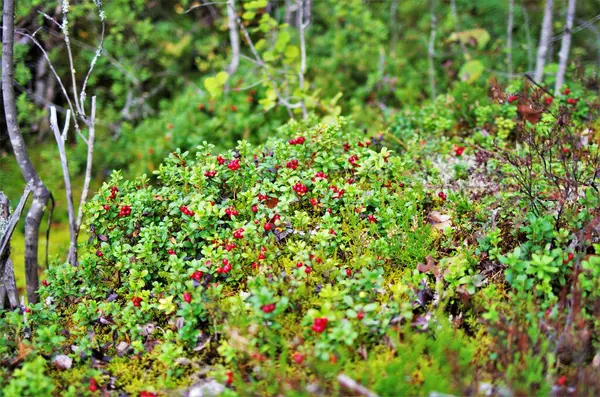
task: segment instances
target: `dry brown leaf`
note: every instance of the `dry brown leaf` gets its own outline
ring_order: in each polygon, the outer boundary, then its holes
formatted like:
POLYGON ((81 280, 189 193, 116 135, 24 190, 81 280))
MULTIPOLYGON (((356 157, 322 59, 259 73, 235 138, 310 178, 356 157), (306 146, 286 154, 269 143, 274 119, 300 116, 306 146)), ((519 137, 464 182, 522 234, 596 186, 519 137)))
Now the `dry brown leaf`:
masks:
POLYGON ((436 230, 442 231, 452 226, 451 217, 446 214, 442 214, 437 211, 431 211, 429 215, 429 221, 436 230))

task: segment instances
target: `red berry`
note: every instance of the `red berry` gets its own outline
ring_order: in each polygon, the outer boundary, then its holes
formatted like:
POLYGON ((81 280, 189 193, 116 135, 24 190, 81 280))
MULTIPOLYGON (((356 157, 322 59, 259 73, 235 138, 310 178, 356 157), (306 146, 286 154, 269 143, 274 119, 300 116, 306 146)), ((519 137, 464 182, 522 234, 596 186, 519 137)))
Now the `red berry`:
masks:
POLYGON ((187 292, 183 293, 183 298, 185 302, 190 303, 192 299, 192 296, 190 292, 187 292))
POLYGON ((228 263, 223 266, 222 271, 225 273, 229 273, 231 271, 232 267, 229 263, 228 263))
POLYGON ((356 155, 354 155, 348 158, 348 162, 354 167, 359 167, 358 161, 359 157, 356 155))
POLYGON ((97 381, 93 378, 92 377, 89 381, 89 390, 92 392, 94 392, 98 390, 98 388, 97 381))
POLYGON ((367 217, 368 221, 371 223, 377 223, 377 219, 376 218, 373 214, 369 214, 367 217))
POLYGON ((563 94, 566 95, 567 95, 571 92, 569 88, 565 88, 563 91, 563 94))
POLYGON ((105 211, 109 211, 110 210, 110 206, 106 204, 104 205, 103 206, 103 207, 105 211))
POLYGON ((322 318, 315 318, 312 326, 312 330, 318 333, 322 333, 326 328, 328 323, 328 319, 324 317, 322 318))
POLYGON ((291 160, 286 163, 286 167, 293 170, 297 169, 298 165, 298 160, 296 159, 292 159, 294 160, 291 160))
POLYGON ((266 232, 267 230, 267 232, 271 230, 272 230, 273 224, 269 222, 265 223, 263 227, 266 232))
POLYGON ((142 301, 142 298, 138 297, 133 297, 131 300, 133 304, 135 307, 139 307, 142 301))
POLYGON ((233 237, 237 239, 240 239, 244 237, 244 228, 240 228, 236 230, 235 230, 233 234, 233 237))
POLYGON ((224 164, 226 160, 221 156, 219 156, 221 155, 217 156, 217 162, 220 164, 218 165, 222 165, 224 164))
POLYGON ((364 313, 363 311, 359 311, 357 314, 357 318, 358 320, 362 320, 364 317, 364 313))
POLYGON ((563 154, 568 154, 569 152, 569 148, 567 147, 563 147, 561 150, 563 154))
POLYGON ((152 392, 146 391, 141 391, 139 395, 139 397, 157 397, 157 394, 152 392))
POLYGON ((312 268, 308 266, 306 266, 304 271, 305 271, 306 274, 310 274, 312 272, 312 268))
POLYGON ((297 352, 295 352, 292 357, 296 363, 300 365, 304 361, 304 357, 301 353, 297 352))
POLYGON ((103 254, 101 250, 97 250, 96 254, 98 258, 99 257, 103 257, 103 254))
POLYGON ((255 205, 253 205, 251 209, 253 213, 254 211, 254 213, 258 212, 258 207, 255 205))
POLYGON ((345 271, 347 276, 349 276, 349 278, 352 274, 352 270, 349 268, 348 267, 345 271))
POLYGON ((42 283, 43 286, 48 287, 49 284, 47 280, 43 280, 42 283))
POLYGON ((562 375, 564 376, 560 376, 557 380, 556 384, 559 386, 564 386, 566 382, 566 376, 562 375))
POLYGON ((568 263, 574 259, 574 254, 571 252, 569 252, 566 259, 563 260, 563 264, 567 264, 568 263))
POLYGON ((258 264, 257 262, 252 262, 251 266, 252 266, 253 269, 257 269, 259 265, 258 264))
POLYGON ((25 307, 25 311, 26 313, 30 313, 31 311, 32 310, 28 307, 25 307))
POLYGON ((296 265, 297 268, 300 268, 304 266, 305 265, 301 262, 297 262, 296 265))
POLYGON ((237 107, 236 105, 232 105, 231 108, 232 112, 237 112, 237 107))
POLYGON ((265 313, 270 313, 274 311, 275 309, 275 304, 273 303, 269 304, 268 304, 261 306, 261 310, 265 313))
POLYGON ((348 143, 344 143, 343 147, 345 152, 346 152, 350 150, 350 144, 348 143))
POLYGON ((196 271, 189 277, 192 279, 196 281, 200 282, 201 279, 203 275, 203 272, 201 271, 196 271))
POLYGON ((262 260, 266 259, 266 257, 264 253, 262 252, 260 252, 258 256, 258 260, 262 260))
POLYGON ((167 251, 169 255, 176 255, 176 254, 175 250, 171 249, 168 249, 167 251))
POLYGON ((518 96, 516 95, 511 95, 507 97, 507 102, 510 103, 511 103, 517 100, 518 98, 518 96))
POLYGON ((207 177, 211 178, 216 176, 217 172, 216 170, 209 170, 205 171, 204 175, 207 177))
POLYGON ((227 371, 226 375, 227 377, 226 383, 229 385, 233 382, 233 372, 231 371, 227 371))
POLYGON ((578 100, 579 99, 573 98, 568 98, 567 101, 567 103, 573 105, 577 104, 578 100))
POLYGON ((550 106, 553 102, 553 98, 550 96, 546 96, 544 99, 545 104, 548 106, 550 106))
POLYGON ((439 198, 443 200, 446 200, 447 199, 447 195, 443 192, 439 192, 438 195, 439 198))
POLYGON ((463 146, 459 146, 454 149, 456 157, 457 156, 461 156, 463 153, 465 149, 465 147, 463 146))

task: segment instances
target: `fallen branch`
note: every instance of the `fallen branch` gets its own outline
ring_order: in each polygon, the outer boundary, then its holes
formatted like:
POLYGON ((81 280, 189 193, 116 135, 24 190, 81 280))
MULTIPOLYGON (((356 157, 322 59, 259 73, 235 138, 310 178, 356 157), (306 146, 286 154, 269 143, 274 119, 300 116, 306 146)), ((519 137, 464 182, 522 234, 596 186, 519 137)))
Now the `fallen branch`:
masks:
POLYGON ((341 386, 354 392, 362 396, 369 397, 378 397, 378 395, 365 387, 361 385, 351 378, 344 374, 340 374, 337 378, 338 382, 341 386))

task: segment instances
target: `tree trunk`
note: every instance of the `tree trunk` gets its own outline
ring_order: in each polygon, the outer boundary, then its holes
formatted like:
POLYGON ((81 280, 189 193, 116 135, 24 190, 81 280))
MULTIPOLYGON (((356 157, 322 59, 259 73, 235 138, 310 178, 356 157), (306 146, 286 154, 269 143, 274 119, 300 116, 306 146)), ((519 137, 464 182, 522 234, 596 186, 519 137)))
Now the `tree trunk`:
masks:
POLYGON ((514 0, 509 0, 509 11, 507 27, 507 64, 508 80, 512 80, 513 75, 512 54, 512 37, 514 18, 514 0))
POLYGON ((433 101, 437 95, 436 94, 435 71, 435 65, 434 61, 435 51, 435 41, 437 26, 437 20, 435 12, 435 0, 430 0, 431 20, 431 30, 430 34, 428 50, 429 70, 429 79, 431 100, 433 101))
POLYGON ((235 0, 228 0, 227 9, 228 21, 228 25, 230 38, 230 42, 232 54, 232 58, 227 71, 230 76, 234 74, 239 66, 240 50, 240 42, 238 29, 236 21, 235 8, 235 0))
POLYGON ((27 216, 25 226, 25 268, 28 299, 30 303, 37 303, 37 290, 39 286, 38 273, 38 251, 39 229, 45 207, 50 197, 50 193, 35 170, 26 149, 17 121, 17 115, 13 83, 14 77, 13 52, 14 40, 14 0, 4 0, 3 12, 2 59, 2 86, 5 116, 7 126, 7 130, 16 160, 19 166, 25 181, 33 181, 33 201, 27 216))
POLYGON ((525 30, 527 43, 528 65, 527 71, 530 73, 533 67, 533 57, 532 42, 531 33, 529 25, 529 17, 527 9, 524 0, 521 0, 521 8, 523 13, 524 19, 525 30))
POLYGON ((537 82, 542 82, 543 74, 549 42, 551 38, 552 30, 552 16, 553 0, 546 0, 544 15, 541 31, 540 40, 537 53, 536 68, 534 76, 534 80, 537 82))
POLYGON ((559 91, 564 83, 564 81, 567 65, 571 41, 573 24, 575 14, 576 0, 569 0, 568 5, 566 19, 566 24, 563 35, 559 55, 559 64, 555 84, 555 95, 559 93, 559 91))

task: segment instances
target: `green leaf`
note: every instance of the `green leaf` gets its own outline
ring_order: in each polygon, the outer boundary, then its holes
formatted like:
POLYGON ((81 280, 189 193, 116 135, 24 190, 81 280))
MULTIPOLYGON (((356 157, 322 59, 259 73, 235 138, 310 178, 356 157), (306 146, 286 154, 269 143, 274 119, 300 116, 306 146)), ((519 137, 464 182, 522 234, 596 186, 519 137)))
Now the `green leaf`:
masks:
POLYGON ((471 83, 477 80, 481 76, 485 69, 485 68, 482 62, 477 60, 471 60, 463 65, 460 70, 460 76, 461 80, 466 82, 471 83))
POLYGON ((227 80, 229 76, 227 72, 223 71, 220 71, 216 76, 217 81, 221 84, 224 85, 227 80))
POLYGON ((284 54, 285 57, 289 59, 293 59, 299 56, 300 52, 298 47, 294 45, 290 45, 286 47, 284 54))
POLYGON ((255 18, 256 13, 251 11, 247 11, 243 13, 242 18, 245 20, 251 20, 255 18))

